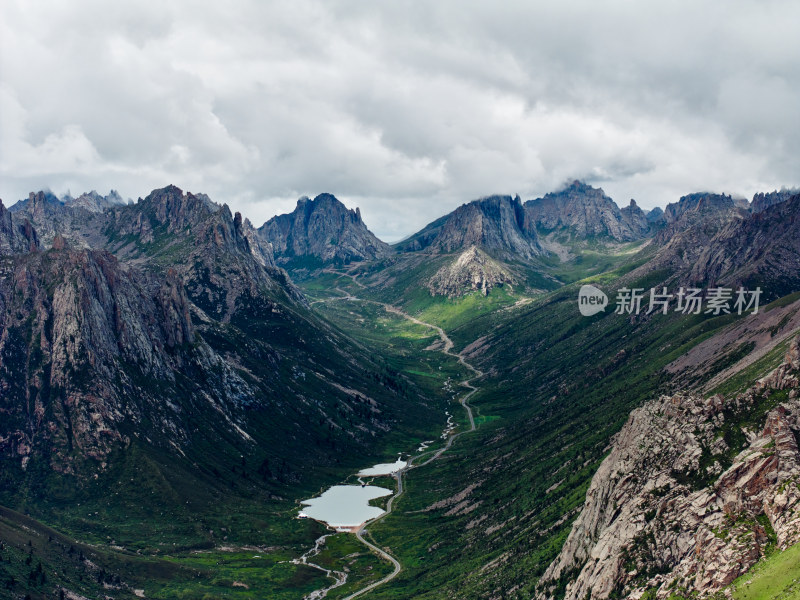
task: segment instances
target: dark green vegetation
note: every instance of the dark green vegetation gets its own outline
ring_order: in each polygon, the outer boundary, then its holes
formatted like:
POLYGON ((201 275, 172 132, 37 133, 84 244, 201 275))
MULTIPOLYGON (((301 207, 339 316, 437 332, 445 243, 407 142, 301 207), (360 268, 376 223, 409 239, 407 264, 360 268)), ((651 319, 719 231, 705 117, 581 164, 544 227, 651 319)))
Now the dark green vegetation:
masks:
MULTIPOLYGON (((648 289, 676 276, 671 271, 656 271, 634 280, 628 274, 652 255, 652 249, 610 256, 606 273, 593 274, 597 261, 589 261, 590 277, 550 293, 533 295, 496 289, 486 299, 477 293, 454 300, 406 291, 406 284, 416 278, 407 266, 388 278, 385 270, 354 269, 337 279, 332 272, 306 288, 313 294, 324 286, 361 297, 394 302, 415 317, 444 327, 460 351, 468 346, 470 360, 489 375, 479 381, 480 391, 469 400, 476 409, 478 432, 461 438, 439 461, 406 474, 406 493, 395 503, 394 513, 369 529, 371 541, 391 549, 405 569, 396 579, 369 594, 375 598, 505 597, 531 598, 538 578, 556 556, 583 501, 591 477, 607 451, 610 436, 620 428, 633 408, 658 394, 677 390, 663 368, 695 345, 730 326, 740 317, 733 315, 615 315, 612 308, 589 319, 578 315, 576 301, 579 285, 589 282, 611 291, 624 285, 648 289)), ((317 306, 353 335, 369 321, 351 300, 317 306)), ((723 385, 725 391, 742 390, 781 361, 784 344, 723 385)), ((730 417, 733 424, 744 425, 757 422, 779 399, 779 394, 745 414, 730 417)), ((563 280, 577 280, 584 274, 578 260, 550 272, 563 280)), ((722 364, 713 366, 712 375, 750 352, 753 346, 745 344, 722 364)), ((422 263, 414 267, 420 276, 436 267, 422 263)))
MULTIPOLYGON (((558 552, 612 435, 634 406, 671 386, 661 367, 733 321, 735 317, 664 315, 632 317, 603 313, 591 318, 579 317, 574 303, 580 282, 536 298, 498 288, 485 298, 477 293, 453 300, 417 294, 398 304, 422 320, 443 325, 460 350, 478 339, 471 360, 487 373, 472 401, 480 430, 459 440, 440 460, 407 474, 405 495, 396 502, 394 513, 372 528, 370 538, 378 545, 390 547, 405 568, 397 579, 371 593, 372 598, 438 598, 444 595, 530 597, 540 574, 558 552)), ((286 562, 307 550, 323 529, 309 521, 295 521, 292 500, 307 496, 366 464, 360 456, 333 468, 315 471, 313 481, 265 484, 256 462, 217 467, 198 484, 198 475, 151 448, 135 442, 110 472, 87 492, 78 508, 69 497, 60 506, 37 502, 36 507, 47 522, 58 522, 81 539, 147 553, 163 568, 175 567, 165 579, 145 585, 149 597, 255 597, 268 590, 272 597, 294 597, 330 584, 320 571, 286 562), (137 507, 152 506, 154 498, 169 498, 157 515, 137 507), (295 494, 283 501, 278 496, 288 488, 295 494), (107 497, 121 499, 108 506, 107 497)), ((437 416, 411 419, 384 439, 369 461, 413 450, 421 439, 437 439, 445 422, 445 401, 463 428, 465 416, 455 401, 466 369, 437 350, 438 336, 429 328, 412 323, 367 300, 383 301, 404 296, 396 287, 372 285, 368 273, 355 278, 331 271, 306 284, 312 309, 372 356, 381 355, 381 368, 425 398, 440 398, 437 416), (342 298, 348 292, 362 301, 342 298)), ((347 564, 351 571, 347 585, 333 591, 331 598, 343 597, 391 570, 346 535, 330 539, 323 554, 326 567, 347 564)), ((591 279, 608 290, 642 258, 630 255, 610 273, 591 279)), ((778 349, 745 376, 745 380, 770 365, 778 349)), ((127 568, 128 582, 137 582, 136 568, 127 568)))
MULTIPOLYGON (((435 440, 428 452, 440 448, 448 410, 462 432, 468 424, 458 400, 470 370, 445 353, 436 331, 385 309, 386 303, 444 329, 468 362, 485 373, 471 399, 478 431, 461 437, 437 462, 409 471, 392 514, 370 528, 368 538, 398 557, 404 568, 397 578, 370 593, 369 598, 532 597, 539 576, 558 553, 612 438, 638 404, 679 387, 663 367, 738 321, 737 315, 613 315, 614 291, 622 286, 648 288, 678 281, 685 274, 668 262, 655 269, 644 268, 658 250, 651 244, 560 240, 567 257, 538 256, 526 262, 505 258, 518 283, 451 299, 430 295, 425 282, 456 255, 411 252, 366 263, 324 266, 312 256, 286 264, 297 270, 306 300, 259 246, 239 216, 169 188, 135 205, 106 211, 85 227, 104 250, 57 249, 4 259, 5 281, 31 281, 30 288, 3 283, 2 306, 9 316, 3 363, 2 431, 16 446, 0 455, 0 504, 11 507, 1 521, 0 575, 33 597, 52 597, 59 585, 91 597, 130 597, 137 588, 151 598, 295 598, 333 583, 318 568, 294 564, 326 530, 318 523, 295 519, 298 501, 351 477, 358 468, 416 451, 420 441, 435 440), (576 303, 578 288, 588 282, 608 290, 613 307, 591 318, 580 317, 576 303), (101 322, 69 320, 75 313, 113 315, 101 322), (91 332, 72 346, 68 332, 91 332), (69 374, 64 383, 53 377, 61 367, 69 374)), ((347 583, 328 596, 339 599, 390 573, 392 568, 347 534, 332 535, 312 562, 337 571, 349 570, 347 583)), ((781 345, 717 386, 724 393, 738 392, 779 362, 781 345)), ((736 449, 741 425, 756 423, 779 395, 743 414, 731 416, 730 445, 736 449)), ((753 351, 751 342, 738 343, 710 366, 710 375, 722 372, 753 351)))
MULTIPOLYGON (((34 599, 54 597, 52 591, 57 586, 67 586, 85 595, 96 595, 101 593, 104 583, 112 585, 120 581, 118 571, 110 569, 110 563, 115 562, 114 567, 119 568, 120 564, 112 559, 109 552, 98 550, 76 542, 16 512, 0 507, 0 597, 11 597, 28 594, 34 599)), ((148 564, 141 560, 141 568, 154 567, 148 570, 154 575, 159 568, 154 561, 148 564)), ((176 575, 176 570, 166 565, 161 570, 164 575, 176 575)), ((134 598, 132 591, 127 591, 117 596, 121 598, 134 598)))
POLYGON ((369 584, 384 577, 391 572, 392 566, 387 562, 380 560, 351 534, 347 533, 341 533, 327 537, 324 550, 313 559, 314 563, 325 568, 340 571, 347 569, 348 579, 345 584, 330 591, 326 598, 343 598, 369 584))
MULTIPOLYGON (((253 547, 167 551, 157 558, 145 556, 107 544, 81 544, 14 511, 0 508, 0 597, 16 597, 28 594, 34 599, 53 598, 54 590, 62 587, 89 597, 101 597, 105 594, 124 599, 136 598, 136 589, 149 598, 296 598, 329 584, 324 574, 311 566, 295 565, 290 562, 301 548, 290 546, 265 548, 253 547)), ((354 581, 367 581, 385 576, 386 567, 346 533, 328 538, 325 550, 313 559, 316 565, 337 570, 350 569, 354 581)), ((302 538, 319 534, 319 526, 307 522, 293 525, 302 538)), ((346 584, 330 597, 340 597, 354 586, 346 584)))
MULTIPOLYGON (((330 583, 319 570, 286 562, 303 554, 325 530, 317 523, 296 520, 297 503, 356 471, 441 434, 449 399, 439 382, 459 367, 432 365, 418 347, 431 332, 408 330, 408 344, 394 353, 353 339, 306 304, 282 271, 260 262, 238 215, 169 187, 136 204, 94 216, 84 227, 114 253, 63 248, 3 258, 5 272, 26 274, 2 280, 0 303, 7 316, 2 359, 0 503, 98 550, 96 562, 121 590, 143 589, 150 598, 296 597, 330 583), (148 564, 158 565, 158 577, 149 571, 148 564)), ((82 586, 83 564, 63 558, 54 548, 51 555, 41 551, 42 573, 64 573, 30 585, 31 594, 53 594, 57 584, 98 598, 97 588, 82 586)), ((16 582, 27 581, 24 545, 3 534, 11 561, 2 564, 16 582)), ((367 553, 360 561, 366 578, 384 566, 367 553)), ((15 591, 27 591, 29 583, 16 583, 15 591)))

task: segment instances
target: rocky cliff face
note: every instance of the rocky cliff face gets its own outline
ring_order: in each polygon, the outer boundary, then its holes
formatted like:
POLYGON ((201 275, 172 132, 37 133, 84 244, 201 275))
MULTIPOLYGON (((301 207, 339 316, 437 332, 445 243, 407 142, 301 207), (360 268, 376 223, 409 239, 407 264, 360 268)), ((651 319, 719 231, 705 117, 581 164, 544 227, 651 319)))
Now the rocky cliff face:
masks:
POLYGON ((565 189, 525 203, 526 216, 539 231, 564 231, 579 238, 596 237, 605 237, 622 242, 642 239, 649 231, 649 224, 645 214, 632 200, 630 205, 622 210, 601 189, 592 187, 576 180, 565 189))
POLYGON ((23 469, 34 454, 47 455, 50 467, 59 472, 75 473, 74 449, 94 460, 103 461, 115 445, 125 442, 119 427, 124 420, 158 422, 161 418, 173 428, 172 434, 185 439, 186 432, 175 426, 174 413, 157 393, 137 386, 123 363, 136 365, 136 371, 153 380, 175 381, 175 372, 186 367, 191 358, 183 350, 196 340, 187 299, 178 276, 171 270, 159 279, 137 270, 123 268, 113 256, 103 251, 72 250, 57 236, 55 249, 18 257, 13 268, 2 275, 0 286, 0 383, 4 421, 0 437, 0 454, 5 459, 20 459, 23 469))
POLYGON ((516 280, 508 269, 473 245, 453 261, 439 269, 428 282, 427 287, 433 295, 443 295, 451 298, 462 295, 470 291, 479 291, 486 296, 492 288, 504 285, 516 285, 516 280))
POLYGON ((665 220, 668 224, 680 222, 684 228, 693 223, 697 222, 708 215, 716 213, 723 213, 731 211, 737 206, 733 199, 730 195, 701 192, 686 195, 680 198, 678 202, 668 204, 664 212, 665 220))
POLYGON ((612 450, 594 476, 583 509, 557 558, 540 580, 538 598, 550 598, 562 589, 567 599, 622 597, 639 598, 648 590, 655 590, 655 598, 666 598, 675 593, 705 597, 727 586, 756 562, 770 543, 785 548, 800 541, 800 400, 797 395, 800 352, 796 338, 782 365, 752 388, 734 398, 680 395, 659 398, 634 411, 613 442, 612 450))
POLYGON ((646 236, 649 232, 651 227, 651 222, 647 215, 636 203, 634 199, 631 199, 629 206, 620 209, 621 218, 626 229, 630 231, 636 239, 646 236))
POLYGON ((15 204, 10 210, 20 219, 28 219, 35 229, 43 247, 47 249, 51 246, 56 235, 60 235, 72 246, 78 248, 97 248, 102 246, 103 240, 97 230, 103 220, 105 210, 122 206, 122 200, 116 192, 112 191, 108 196, 104 197, 94 192, 83 194, 77 198, 66 198, 62 201, 49 192, 40 191, 35 193, 30 193, 28 198, 15 204))
POLYGON ((38 192, 31 192, 27 198, 16 203, 8 209, 13 213, 20 212, 25 212, 30 218, 51 214, 53 209, 64 205, 63 201, 58 199, 53 193, 49 191, 42 190, 38 192))
POLYGON ((275 255, 279 263, 286 263, 300 257, 314 257, 323 262, 345 263, 353 261, 371 260, 392 254, 391 248, 373 235, 362 221, 359 209, 349 210, 331 194, 321 194, 312 200, 306 197, 299 199, 295 210, 291 214, 277 216, 266 222, 258 231, 262 238, 272 244, 275 255))
POLYGON ((751 203, 751 211, 754 213, 762 212, 771 206, 785 201, 796 195, 800 194, 800 189, 788 189, 784 188, 779 191, 775 191, 767 193, 759 193, 755 194, 751 203))
POLYGON ((17 218, 21 220, 26 219, 32 224, 43 247, 49 247, 57 233, 68 236, 75 246, 81 244, 71 233, 74 229, 72 225, 73 216, 71 210, 65 207, 64 203, 59 200, 50 192, 40 191, 35 193, 30 193, 28 199, 15 204, 8 210, 17 218))
POLYGON ((115 212, 113 216, 116 230, 120 235, 135 235, 140 243, 152 243, 155 238, 155 231, 160 225, 166 229, 163 233, 178 234, 204 223, 211 216, 219 211, 222 207, 214 203, 204 194, 185 193, 173 184, 164 188, 153 190, 148 196, 126 211, 121 209, 115 212))
POLYGON ((776 298, 796 290, 800 281, 800 195, 795 195, 790 199, 772 206, 761 212, 728 221, 699 253, 691 270, 692 277, 698 281, 724 282, 733 286, 761 286, 768 298, 776 298))
POLYGON ((535 230, 529 221, 519 198, 513 198, 509 196, 492 196, 465 204, 446 216, 434 222, 417 234, 398 245, 398 249, 405 251, 427 250, 438 253, 446 253, 464 251, 474 246, 507 256, 529 259, 544 253, 535 230))
POLYGON ((30 223, 26 218, 12 215, 4 206, 0 199, 0 256, 35 250, 39 247, 38 236, 30 223))

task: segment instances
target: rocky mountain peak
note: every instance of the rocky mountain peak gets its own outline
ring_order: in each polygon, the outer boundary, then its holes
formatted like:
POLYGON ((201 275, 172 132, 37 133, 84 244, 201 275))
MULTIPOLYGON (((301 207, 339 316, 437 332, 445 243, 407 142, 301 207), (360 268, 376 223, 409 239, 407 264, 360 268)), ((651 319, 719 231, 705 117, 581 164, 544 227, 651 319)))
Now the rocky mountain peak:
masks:
POLYGON ((622 221, 635 238, 640 238, 646 236, 650 229, 650 223, 645 212, 639 207, 634 199, 631 199, 629 206, 623 207, 620 211, 622 221))
POLYGON ((372 234, 363 222, 359 208, 351 211, 332 194, 324 193, 312 199, 305 196, 300 198, 293 213, 276 216, 265 223, 258 231, 261 237, 271 243, 278 262, 287 263, 301 257, 314 257, 324 262, 346 263, 351 261, 370 260, 387 256, 392 253, 391 248, 372 234))
MULTIPOLYGON (((40 245, 45 248, 51 246, 53 238, 57 232, 69 238, 77 247, 81 245, 77 231, 80 227, 75 218, 75 211, 49 191, 30 192, 27 199, 17 202, 10 210, 19 221, 28 220, 35 229, 40 245)), ((84 213, 78 217, 77 221, 81 221, 90 213, 84 213)))
POLYGON ((710 192, 699 192, 682 196, 677 203, 671 203, 667 205, 665 212, 665 219, 667 223, 673 223, 682 220, 692 222, 705 215, 728 211, 735 208, 735 203, 731 195, 708 193, 710 192))
POLYGON ((175 185, 170 185, 164 188, 152 191, 141 203, 144 210, 150 209, 153 215, 160 224, 167 224, 169 232, 174 233, 188 226, 196 225, 220 209, 220 206, 212 202, 206 194, 199 194, 185 193, 175 185))
POLYGON ((682 196, 678 202, 668 204, 663 215, 656 224, 663 226, 654 238, 657 245, 664 246, 671 244, 688 244, 696 251, 702 247, 708 249, 705 244, 708 240, 733 221, 745 218, 750 213, 729 195, 699 192, 682 196))
POLYGON ((485 297, 492 288, 504 285, 516 285, 516 280, 507 268, 487 255, 484 251, 475 246, 471 246, 454 260, 440 268, 428 282, 427 286, 432 295, 441 295, 451 297, 460 296, 471 291, 480 291, 485 297))
POLYGON ((753 213, 731 206, 729 197, 722 200, 727 209, 708 203, 697 202, 679 217, 678 221, 669 224, 656 235, 655 244, 661 247, 645 269, 641 267, 632 272, 633 277, 658 269, 666 269, 679 275, 682 283, 753 287, 760 286, 765 294, 763 300, 767 301, 795 291, 800 283, 800 238, 797 234, 797 224, 800 217, 800 193, 761 211, 753 213))
POLYGON ((223 204, 216 212, 212 213, 208 220, 194 229, 200 244, 207 243, 218 249, 239 251, 254 256, 262 266, 275 266, 271 248, 266 242, 258 236, 257 232, 248 219, 244 219, 239 212, 232 214, 227 204, 223 204))
POLYGON ((117 191, 112 189, 107 196, 103 196, 94 190, 82 194, 76 198, 65 198, 64 204, 71 207, 82 208, 96 214, 106 209, 115 206, 123 205, 124 201, 117 191))
POLYGON ((576 179, 566 185, 566 187, 562 190, 562 193, 573 194, 602 199, 605 195, 601 188, 596 188, 580 180, 576 179))
POLYGON ((783 202, 800 193, 800 189, 795 188, 791 189, 783 188, 779 191, 777 190, 767 193, 758 193, 754 195, 751 205, 751 209, 753 213, 757 213, 762 212, 771 206, 783 202))
POLYGON ((595 188, 583 182, 576 180, 560 191, 546 194, 544 197, 526 202, 525 207, 529 219, 540 232, 563 231, 573 236, 582 238, 593 237, 606 237, 616 241, 631 241, 643 238, 649 231, 649 224, 644 213, 634 201, 622 210, 604 192, 601 188, 595 188))
POLYGON ((645 214, 648 222, 656 224, 661 223, 665 221, 663 208, 659 207, 655 207, 645 214))
POLYGON ((539 242, 537 233, 526 218, 526 214, 519 197, 503 196, 496 195, 479 199, 463 205, 445 217, 436 221, 398 246, 400 250, 409 251, 428 249, 439 254, 471 249, 472 246, 528 259, 540 255, 544 252, 539 242))
POLYGON ((35 223, 40 220, 48 218, 64 205, 56 196, 49 191, 43 190, 36 192, 30 192, 28 198, 18 202, 9 209, 12 212, 25 212, 28 217, 35 223))

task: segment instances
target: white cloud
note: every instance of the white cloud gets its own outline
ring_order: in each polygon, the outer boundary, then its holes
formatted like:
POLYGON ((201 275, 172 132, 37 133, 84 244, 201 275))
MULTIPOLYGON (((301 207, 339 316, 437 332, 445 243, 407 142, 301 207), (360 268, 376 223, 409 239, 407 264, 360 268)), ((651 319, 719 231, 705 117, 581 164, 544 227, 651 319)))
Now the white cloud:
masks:
POLYGON ((332 191, 350 206, 360 205, 367 224, 386 239, 398 239, 466 201, 490 193, 519 193, 525 198, 541 195, 573 177, 584 177, 623 203, 633 196, 646 208, 702 188, 750 195, 761 189, 798 184, 800 43, 792 28, 800 17, 800 5, 789 0, 766 2, 681 1, 661 4, 609 1, 479 3, 449 0, 433 3, 293 2, 162 2, 112 3, 80 0, 73 2, 7 3, 0 29, 0 195, 9 203, 42 186, 56 191, 115 188, 133 198, 170 182, 230 204, 259 224, 276 213, 292 209, 298 195, 332 191))

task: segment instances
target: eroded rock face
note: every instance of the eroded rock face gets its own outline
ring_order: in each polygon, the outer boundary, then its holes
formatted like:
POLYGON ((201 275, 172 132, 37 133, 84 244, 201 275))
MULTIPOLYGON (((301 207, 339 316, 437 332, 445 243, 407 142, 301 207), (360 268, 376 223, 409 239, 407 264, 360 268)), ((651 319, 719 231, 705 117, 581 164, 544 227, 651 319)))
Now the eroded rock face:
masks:
POLYGON ((800 194, 800 188, 788 189, 784 188, 779 191, 778 190, 766 193, 756 193, 753 198, 750 209, 754 213, 762 212, 771 206, 785 201, 796 195, 800 194))
MULTIPOLYGON (((0 381, 0 411, 3 415, 0 454, 25 457, 35 449, 49 454, 52 468, 59 472, 73 472, 72 449, 79 448, 84 456, 101 461, 124 437, 118 426, 127 418, 138 421, 146 414, 148 419, 168 418, 163 401, 149 398, 147 393, 136 392, 123 364, 136 365, 136 371, 155 381, 174 381, 174 373, 184 366, 191 353, 184 351, 196 340, 185 291, 175 272, 170 270, 161 278, 121 266, 113 256, 103 251, 73 250, 58 243, 60 247, 44 253, 29 254, 24 260, 17 260, 13 272, 0 279, 0 381)), ((183 434, 175 430, 177 440, 183 434)))
POLYGON ((306 197, 299 199, 295 210, 289 214, 277 216, 266 222, 257 232, 272 245, 278 262, 286 262, 295 257, 313 256, 325 262, 346 262, 381 258, 393 254, 391 248, 372 234, 363 223, 359 209, 349 210, 331 194, 321 194, 312 200, 306 197))
POLYGON ((438 235, 431 245, 432 250, 445 253, 463 250, 474 246, 507 252, 525 258, 531 258, 543 253, 535 230, 527 220, 520 199, 508 196, 492 196, 463 205, 451 214, 438 235))
MULTIPOLYGON (((56 472, 79 474, 90 460, 103 462, 111 451, 127 444, 125 429, 147 423, 140 433, 146 436, 158 435, 180 450, 193 437, 183 414, 196 402, 211 405, 234 430, 241 419, 240 407, 255 401, 258 395, 233 366, 200 338, 192 321, 192 312, 204 315, 199 321, 205 326, 211 316, 225 322, 257 301, 259 310, 279 310, 276 300, 284 296, 287 306, 305 301, 272 258, 271 248, 257 236, 250 223, 200 194, 194 195, 170 186, 154 191, 137 205, 104 207, 102 213, 74 205, 76 201, 57 203, 43 191, 34 195, 13 215, 0 206, 0 227, 13 233, 11 252, 0 273, 0 456, 24 467, 32 457, 45 458, 56 472), (50 251, 29 253, 26 246, 37 239, 28 217, 41 220, 50 237, 50 251), (106 250, 92 250, 81 247, 90 239, 102 246, 114 246, 128 259, 122 261, 106 250), (194 373, 195 381, 186 380, 185 373, 194 373)), ((89 193, 79 198, 100 201, 89 193)))
POLYGON ((735 202, 730 195, 699 192, 682 196, 677 203, 669 203, 664 212, 665 221, 669 224, 683 221, 682 228, 697 221, 704 216, 709 214, 729 211, 737 207, 735 202))
MULTIPOLYGON (((715 235, 710 244, 698 256, 691 273, 696 280, 719 281, 725 280, 734 285, 747 284, 752 280, 773 280, 786 288, 794 288, 794 284, 800 277, 800 195, 796 195, 790 199, 770 207, 759 213, 730 221, 715 235)), ((775 297, 794 289, 771 289, 765 291, 775 297)))
POLYGON ((263 290, 282 290, 293 300, 304 302, 302 295, 289 279, 286 273, 275 264, 271 247, 240 213, 232 214, 228 206, 215 204, 204 194, 185 193, 174 185, 154 191, 137 204, 116 209, 104 215, 105 222, 104 231, 114 233, 110 237, 123 242, 106 244, 115 252, 137 259, 151 247, 161 247, 186 285, 191 301, 213 316, 227 321, 243 300, 261 296, 263 290), (132 238, 131 249, 120 245, 132 238), (177 263, 170 255, 173 250, 180 259, 177 263))
POLYGON ((503 196, 490 196, 463 205, 451 213, 434 222, 407 240, 397 245, 401 251, 416 251, 425 250, 436 253, 463 252, 476 247, 509 257, 528 259, 544 254, 535 229, 527 217, 519 197, 503 196))
MULTIPOLYGON (((273 457, 291 458, 291 448, 313 445, 320 414, 336 425, 330 439, 352 447, 368 447, 373 437, 393 427, 383 400, 396 401, 402 394, 394 379, 375 385, 365 382, 364 373, 376 367, 367 353, 305 308, 306 300, 273 259, 271 245, 260 237, 245 218, 201 194, 190 194, 170 185, 133 204, 108 206, 98 213, 39 192, 10 215, 0 206, 1 237, 13 252, 0 255, 0 468, 5 486, 22 487, 32 472, 67 474, 77 486, 99 476, 129 444, 201 462, 207 459, 207 448, 232 443, 242 448, 224 458, 239 463, 242 451, 261 453, 263 445, 273 457), (49 237, 41 251, 30 252, 26 244, 37 237, 29 218, 39 218, 49 237), (359 404, 345 427, 337 423, 341 402, 359 404)), ((336 459, 325 450, 310 449, 319 465, 336 459)), ((275 480, 298 481, 302 475, 287 468, 275 480)))
POLYGON ((565 189, 525 203, 525 209, 529 219, 539 230, 550 231, 563 230, 579 238, 596 237, 605 237, 621 242, 639 240, 651 230, 645 214, 632 200, 629 206, 621 210, 601 189, 590 186, 576 180, 565 189))
POLYGON ((427 287, 433 295, 442 295, 450 297, 460 296, 470 291, 479 290, 483 295, 487 295, 492 288, 503 285, 516 285, 516 280, 506 268, 473 245, 452 262, 442 267, 429 281, 427 287))
POLYGON ((540 581, 537 598, 549 598, 558 581, 566 582, 566 599, 607 598, 613 593, 637 599, 648 589, 655 589, 657 598, 666 598, 677 590, 706 596, 721 589, 743 574, 759 559, 770 541, 784 549, 800 540, 800 454, 796 438, 800 433, 800 402, 797 398, 800 352, 795 339, 783 365, 744 394, 729 400, 717 395, 706 399, 690 395, 665 396, 634 411, 615 439, 611 453, 601 465, 591 483, 583 509, 561 551, 540 581), (744 429, 733 421, 752 414, 771 397, 780 400, 757 430, 744 429), (741 451, 729 444, 747 438, 741 451))
POLYGON ((14 215, 4 207, 1 199, 0 202, 0 256, 32 251, 39 248, 38 236, 29 221, 25 218, 20 218, 14 215))

